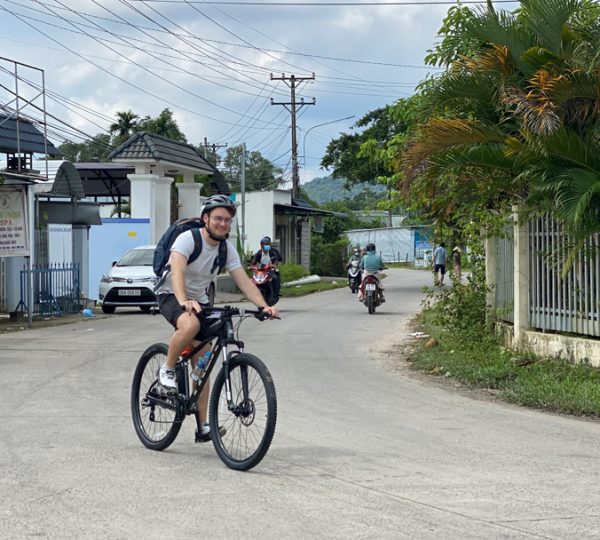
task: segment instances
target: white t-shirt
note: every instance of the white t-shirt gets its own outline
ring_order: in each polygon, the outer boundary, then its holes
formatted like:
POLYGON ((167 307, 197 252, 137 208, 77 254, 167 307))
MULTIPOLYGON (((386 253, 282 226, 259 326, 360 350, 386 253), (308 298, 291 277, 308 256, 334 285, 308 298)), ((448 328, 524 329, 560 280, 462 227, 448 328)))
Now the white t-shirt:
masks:
MULTIPOLYGON (((219 257, 219 244, 212 247, 203 237, 201 254, 197 259, 188 265, 185 274, 185 284, 188 298, 196 300, 201 303, 208 303, 206 289, 218 272, 218 262, 212 275, 211 269, 219 257)), ((175 240, 171 248, 171 252, 177 252, 189 259, 194 250, 194 242, 192 231, 188 230, 180 234, 175 240)), ((239 255, 231 242, 227 241, 227 256, 225 269, 230 272, 242 266, 239 255)), ((172 283, 172 276, 170 271, 164 282, 157 292, 160 294, 173 292, 172 283)))

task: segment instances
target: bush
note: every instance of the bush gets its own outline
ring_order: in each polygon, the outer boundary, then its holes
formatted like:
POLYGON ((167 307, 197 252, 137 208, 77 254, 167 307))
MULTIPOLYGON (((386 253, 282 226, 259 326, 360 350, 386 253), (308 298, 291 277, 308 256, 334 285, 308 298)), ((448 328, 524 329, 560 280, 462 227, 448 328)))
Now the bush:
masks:
POLYGON ((473 267, 474 268, 465 285, 454 280, 452 287, 429 289, 429 293, 424 306, 431 311, 433 324, 442 328, 448 332, 459 335, 466 341, 483 339, 490 334, 486 321, 486 296, 488 289, 485 283, 485 274, 483 261, 479 260, 473 267))
POLYGON ((285 283, 299 279, 307 275, 308 274, 304 268, 300 265, 292 263, 287 263, 283 264, 280 264, 279 268, 280 270, 281 283, 285 283))
POLYGON ((346 267, 348 248, 349 243, 347 239, 340 239, 335 242, 326 244, 320 239, 315 239, 314 235, 311 254, 311 272, 323 276, 344 276, 346 272, 346 267))

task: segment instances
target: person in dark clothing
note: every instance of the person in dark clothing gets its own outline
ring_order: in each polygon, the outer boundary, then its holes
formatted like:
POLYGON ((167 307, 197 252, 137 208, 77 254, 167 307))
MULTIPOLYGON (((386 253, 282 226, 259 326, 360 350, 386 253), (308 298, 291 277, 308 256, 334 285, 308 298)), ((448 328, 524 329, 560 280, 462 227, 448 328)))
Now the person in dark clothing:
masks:
POLYGON ((272 276, 275 296, 277 300, 279 298, 281 282, 278 265, 282 260, 281 256, 278 250, 272 246, 272 239, 268 236, 264 236, 260 242, 261 248, 254 254, 251 260, 251 264, 256 265, 261 265, 270 264, 274 267, 272 276))

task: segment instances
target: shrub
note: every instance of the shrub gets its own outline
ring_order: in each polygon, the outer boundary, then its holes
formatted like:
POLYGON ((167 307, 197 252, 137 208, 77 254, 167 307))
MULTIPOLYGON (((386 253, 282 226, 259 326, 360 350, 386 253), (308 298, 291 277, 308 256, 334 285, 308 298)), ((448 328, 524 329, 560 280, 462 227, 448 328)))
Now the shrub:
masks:
POLYGON ((326 244, 313 236, 313 241, 311 255, 311 272, 323 276, 344 276, 345 272, 345 266, 347 261, 348 243, 348 239, 340 239, 335 242, 326 244))
POLYGON ((307 275, 308 274, 304 268, 300 265, 292 263, 284 263, 279 266, 280 271, 281 283, 285 283, 299 279, 307 275))

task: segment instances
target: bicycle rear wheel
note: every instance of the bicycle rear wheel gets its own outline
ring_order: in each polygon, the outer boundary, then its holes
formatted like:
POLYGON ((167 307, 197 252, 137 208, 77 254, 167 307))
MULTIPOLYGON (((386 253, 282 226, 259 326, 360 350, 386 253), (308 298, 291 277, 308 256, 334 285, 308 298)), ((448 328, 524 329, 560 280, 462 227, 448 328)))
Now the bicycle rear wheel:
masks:
POLYGON ((131 408, 132 418, 136 433, 143 444, 148 448, 155 450, 164 450, 174 441, 180 429, 183 418, 177 411, 178 405, 176 398, 164 396, 158 385, 157 375, 159 368, 165 363, 168 348, 166 344, 159 343, 151 346, 143 353, 139 360, 132 380, 131 397, 131 408))
POLYGON ((229 375, 233 405, 233 410, 229 410, 226 395, 225 373, 222 367, 215 380, 211 395, 209 417, 213 444, 221 460, 229 467, 236 470, 250 470, 262 460, 269 448, 274 435, 277 417, 277 404, 275 388, 270 374, 264 363, 254 355, 243 353, 232 358, 229 363, 229 375))

